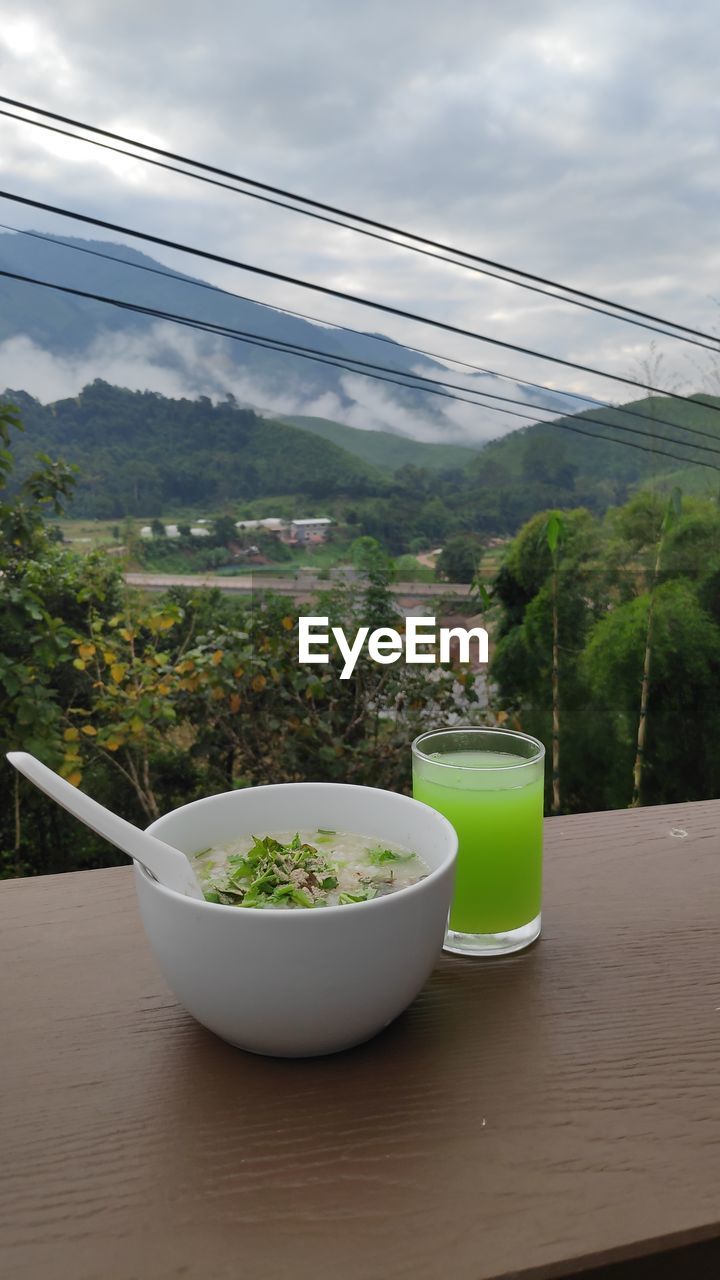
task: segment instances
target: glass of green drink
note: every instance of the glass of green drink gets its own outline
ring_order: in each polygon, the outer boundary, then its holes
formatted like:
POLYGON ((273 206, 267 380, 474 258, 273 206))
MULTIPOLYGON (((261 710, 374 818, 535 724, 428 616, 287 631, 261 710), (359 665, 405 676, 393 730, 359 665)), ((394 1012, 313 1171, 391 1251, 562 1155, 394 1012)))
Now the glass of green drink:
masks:
POLYGON ((520 950, 538 938, 541 928, 541 901, 544 747, 539 741, 526 735, 501 729, 461 728, 428 732, 413 741, 413 796, 443 814, 454 825, 459 841, 456 879, 444 949, 460 954, 497 956, 520 950))

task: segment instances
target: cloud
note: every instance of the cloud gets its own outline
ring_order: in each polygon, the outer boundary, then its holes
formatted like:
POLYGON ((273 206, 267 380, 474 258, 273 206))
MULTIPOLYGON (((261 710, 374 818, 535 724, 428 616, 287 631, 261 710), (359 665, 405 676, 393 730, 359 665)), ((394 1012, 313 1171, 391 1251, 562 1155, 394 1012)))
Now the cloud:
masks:
MULTIPOLYGON (((189 0, 129 1, 120 8, 106 0, 7 0, 0 40, 0 75, 6 92, 197 157, 533 271, 710 330, 716 323, 718 260, 716 225, 720 144, 708 105, 715 97, 718 42, 715 6, 704 0, 682 11, 654 0, 611 0, 594 7, 563 0, 517 0, 509 6, 463 0, 337 5, 336 0, 273 0, 239 6, 223 0, 204 10, 189 0)), ((6 188, 404 307, 506 341, 623 374, 648 353, 651 334, 340 230, 5 120, 1 176, 6 188)), ((623 396, 621 386, 389 316, 381 324, 390 336, 525 377, 592 394, 623 396)), ((369 323, 367 310, 159 249, 162 261, 255 296, 360 327, 369 323)), ((355 381, 353 405, 321 401, 365 426, 391 418, 395 430, 431 432, 434 419, 403 408, 403 396, 355 381)), ((92 358, 132 379, 158 375, 157 389, 198 385, 200 372, 162 370, 142 351, 127 359, 102 340, 92 358)), ((659 339, 667 380, 701 390, 680 345, 659 339)), ((77 377, 22 349, 13 353, 49 387, 77 377)), ((447 405, 445 428, 476 430, 474 409, 447 405)), ((22 225, 70 229, 50 216, 25 214, 12 208, 22 225)), ((300 379, 294 377, 284 397, 289 405, 306 403, 300 379)), ((231 379, 218 356, 206 377, 215 386, 231 379)), ((246 391, 262 394, 263 378, 242 377, 246 391)))
POLYGON ((192 344, 182 339, 170 340, 158 327, 146 337, 116 333, 103 333, 81 353, 59 356, 42 348, 25 335, 18 335, 0 344, 0 365, 3 380, 14 388, 26 390, 44 403, 77 395, 83 387, 97 378, 133 390, 152 390, 171 397, 196 397, 214 390, 213 379, 203 379, 199 353, 192 351, 192 344), (172 355, 172 364, 166 363, 172 355))
MULTIPOLYGON (((479 442, 495 437, 515 425, 505 414, 483 406, 445 400, 437 404, 413 390, 407 391, 347 372, 339 377, 340 394, 330 390, 319 393, 300 376, 295 383, 278 381, 276 374, 237 366, 223 342, 158 322, 142 334, 104 331, 83 351, 57 356, 22 333, 0 344, 0 378, 15 390, 26 390, 44 403, 73 397, 96 378, 135 391, 151 390, 171 398, 196 398, 203 395, 218 401, 231 394, 239 403, 270 416, 299 415, 325 417, 360 429, 388 431, 415 439, 434 442, 479 442)), ((458 386, 478 384, 487 390, 495 389, 495 379, 467 379, 458 386)), ((433 368, 432 377, 462 378, 433 368)), ((414 372, 428 374, 428 363, 418 364, 414 372)), ((503 387, 503 394, 512 394, 513 387, 503 387)))

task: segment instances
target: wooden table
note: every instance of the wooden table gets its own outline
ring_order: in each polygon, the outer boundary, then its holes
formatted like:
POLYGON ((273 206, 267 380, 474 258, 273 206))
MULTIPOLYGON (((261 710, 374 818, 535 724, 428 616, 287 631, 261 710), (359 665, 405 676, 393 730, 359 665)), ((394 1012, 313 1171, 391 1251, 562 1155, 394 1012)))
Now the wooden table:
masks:
POLYGON ((229 1047, 189 1019, 164 985, 141 932, 129 868, 2 883, 0 887, 3 1109, 0 1238, 3 1277, 58 1280, 275 1280, 487 1280, 491 1277, 618 1276, 720 1275, 720 801, 562 818, 548 822, 543 940, 515 958, 481 962, 445 956, 416 1004, 378 1039, 340 1056, 294 1061, 257 1058, 229 1047))

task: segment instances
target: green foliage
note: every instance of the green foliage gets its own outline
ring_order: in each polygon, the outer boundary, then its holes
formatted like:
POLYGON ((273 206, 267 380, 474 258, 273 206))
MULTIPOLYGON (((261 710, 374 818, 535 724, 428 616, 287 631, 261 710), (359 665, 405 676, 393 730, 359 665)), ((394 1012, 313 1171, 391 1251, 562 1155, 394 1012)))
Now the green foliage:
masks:
MULTIPOLYGON (((47 536, 42 513, 48 509, 58 514, 73 482, 68 468, 41 455, 12 498, 7 491, 13 468, 10 431, 21 427, 13 407, 0 405, 0 632, 3 636, 0 657, 0 753, 23 747, 56 768, 63 758, 62 724, 64 703, 72 698, 73 678, 71 641, 74 621, 84 614, 89 601, 107 597, 118 570, 112 566, 101 570, 92 558, 86 563, 87 575, 47 536), (66 600, 67 609, 57 609, 60 595, 66 600)), ((13 801, 5 807, 5 823, 0 850, 0 874, 4 867, 21 874, 27 865, 20 818, 20 786, 17 778, 7 779, 6 793, 13 801)))
POLYGON ((475 534, 456 534, 445 543, 436 564, 437 577, 447 581, 462 583, 472 583, 482 559, 483 547, 481 540, 475 534))
POLYGON ((642 782, 644 804, 713 796, 720 785, 720 629, 720 560, 718 508, 710 501, 692 500, 681 509, 678 495, 640 494, 609 514, 603 525, 587 511, 563 511, 559 531, 552 521, 556 513, 539 513, 525 525, 509 548, 494 585, 494 598, 501 610, 491 671, 497 686, 499 703, 515 723, 549 743, 551 736, 551 683, 553 599, 552 556, 557 566, 557 616, 563 808, 569 810, 621 807, 631 803, 650 603, 653 597, 652 652, 646 701, 647 725, 642 782), (658 548, 662 537, 662 555, 658 572, 658 548))
POLYGON ((666 534, 663 553, 663 576, 674 576, 704 577, 720 565, 720 512, 716 505, 707 501, 685 500, 682 513, 675 519, 666 534))
POLYGON ((547 581, 552 571, 554 550, 549 534, 551 526, 555 533, 555 549, 562 529, 562 562, 568 576, 580 565, 586 566, 597 544, 597 522, 589 511, 581 510, 564 511, 561 523, 558 511, 540 512, 529 520, 512 543, 506 558, 506 567, 520 590, 531 598, 547 581))
POLYGON ((235 521, 231 516, 225 514, 215 518, 212 523, 211 534, 216 546, 227 548, 234 540, 236 536, 235 521))
MULTIPOLYGON (((720 631, 699 603, 691 582, 676 581, 663 583, 655 592, 653 620, 651 694, 649 702, 643 802, 648 804, 706 798, 717 794, 720 783, 720 631)), ((589 638, 582 665, 592 697, 588 712, 603 715, 611 735, 612 751, 608 751, 604 796, 606 805, 628 805, 632 790, 632 760, 634 755, 640 689, 650 598, 646 594, 621 605, 598 623, 589 638), (608 710, 608 690, 613 694, 608 710)))
MULTIPOLYGON (((25 455, 24 480, 13 475, 17 413, 3 405, 0 409, 0 749, 27 748, 112 807, 140 823, 200 795, 259 783, 313 779, 410 789, 408 744, 419 731, 451 721, 481 719, 472 675, 399 664, 380 666, 363 653, 350 680, 340 681, 341 655, 332 649, 328 666, 298 665, 296 618, 286 599, 265 594, 251 602, 183 588, 160 598, 136 598, 123 587, 118 561, 99 553, 79 558, 51 538, 42 515, 56 513, 70 494, 73 478, 65 464, 25 455)), ((571 811, 629 804, 651 597, 654 609, 643 799, 653 802, 715 795, 720 785, 720 513, 715 500, 640 493, 599 519, 612 488, 609 464, 587 503, 562 510, 555 487, 574 457, 574 445, 548 452, 542 467, 534 444, 524 459, 501 441, 459 471, 434 475, 409 464, 380 482, 333 456, 329 443, 311 438, 330 462, 330 492, 352 494, 354 583, 332 586, 308 607, 352 635, 358 625, 401 625, 390 586, 398 569, 390 556, 445 540, 447 576, 471 579, 475 595, 481 532, 521 522, 539 493, 548 499, 519 530, 492 585, 493 689, 497 718, 550 741, 552 726, 552 649, 557 641, 563 808, 571 811)), ((299 456, 290 426, 269 447, 287 451, 282 464, 264 453, 257 420, 231 405, 173 403, 158 397, 134 396, 95 384, 76 401, 54 407, 53 427, 60 443, 91 436, 118 482, 111 501, 141 511, 145 484, 158 484, 158 510, 167 510, 159 476, 137 442, 153 438, 172 460, 171 485, 211 486, 223 511, 209 539, 159 538, 139 547, 131 522, 122 529, 125 544, 169 567, 174 556, 227 558, 254 545, 290 555, 269 534, 235 531, 231 487, 245 486, 248 505, 258 487, 297 482, 309 503, 328 478, 317 453, 299 456), (174 447, 177 438, 197 441, 198 412, 214 470, 208 478, 201 456, 174 447)), ((8 803, 0 813, 0 870, 7 875, 107 864, 118 856, 4 767, 8 803)), ((103 468, 86 489, 103 495, 103 468)), ((575 499, 583 493, 579 472, 572 481, 575 499)))
POLYGON ((420 562, 415 555, 407 553, 395 558, 395 579, 399 582, 411 582, 434 581, 434 575, 432 568, 420 562))
POLYGON ((211 539, 204 539, 188 536, 180 538, 143 540, 136 548, 135 558, 143 569, 161 571, 168 574, 198 573, 216 569, 229 563, 231 555, 226 548, 213 545, 211 539))
POLYGON ((546 535, 548 547, 553 558, 558 548, 558 545, 564 531, 564 527, 562 518, 558 512, 552 512, 548 518, 546 524, 546 535))
MULTIPOLYGON (((129 514, 138 516, 172 507, 203 506, 210 510, 263 494, 293 493, 322 499, 338 494, 365 496, 383 490, 382 474, 336 445, 285 424, 269 420, 227 402, 215 406, 206 396, 195 400, 171 400, 152 392, 132 392, 97 380, 75 397, 46 406, 24 393, 19 397, 29 442, 34 449, 61 449, 65 458, 82 466, 73 506, 74 513, 110 519, 129 514)), ((30 446, 18 451, 18 468, 21 473, 29 466, 30 446)))
MULTIPOLYGON (((61 468, 43 463, 28 484, 38 499, 33 509, 26 505, 25 488, 12 500, 0 498, 1 562, 0 750, 28 749, 111 807, 142 824, 166 810, 197 797, 239 786, 300 779, 339 780, 410 790, 409 742, 420 730, 456 714, 471 718, 477 699, 472 680, 449 670, 428 674, 424 668, 376 665, 364 654, 349 680, 340 681, 341 655, 333 650, 328 667, 298 665, 296 619, 285 600, 264 594, 258 601, 228 600, 215 593, 176 589, 163 599, 135 597, 122 586, 119 564, 99 552, 81 558, 51 542, 43 529, 40 503, 60 502, 65 481, 61 468)), ((0 812, 0 875, 50 872, 123 860, 4 765, 6 790, 14 800, 0 812)), ((390 589, 394 563, 377 541, 362 537, 353 552, 364 577, 357 584, 328 591, 316 605, 350 633, 362 622, 375 627, 398 619, 390 589)), ((4 412, 0 427, 7 441, 13 416, 4 412)), ((5 476, 11 472, 12 456, 4 458, 5 476)))
POLYGON ((429 471, 444 471, 464 467, 476 457, 479 448, 453 444, 437 443, 426 443, 388 432, 354 428, 331 420, 303 415, 284 416, 283 421, 319 436, 345 449, 383 472, 392 472, 409 465, 429 471))
MULTIPOLYGON (((671 461, 609 443, 600 425, 587 426, 603 439, 572 435, 545 421, 511 433, 477 450, 446 444, 424 445, 382 433, 360 431, 315 419, 278 422, 239 408, 231 399, 216 406, 207 398, 174 401, 153 393, 135 393, 95 381, 76 397, 46 406, 18 392, 28 436, 18 453, 18 475, 29 472, 34 449, 57 450, 83 468, 73 498, 73 514, 114 519, 129 515, 148 518, 152 513, 193 509, 208 516, 215 512, 296 516, 316 514, 320 501, 325 514, 357 526, 358 532, 379 539, 392 555, 427 549, 461 534, 483 535, 514 532, 537 511, 571 507, 599 514, 626 500, 648 475, 670 488, 675 481, 671 461), (380 440, 376 466, 370 456, 380 440)), ((679 426, 698 424, 704 430, 717 429, 717 418, 699 403, 642 400, 627 407, 652 419, 653 412, 679 424, 662 431, 681 446, 687 442, 679 426)), ((659 494, 642 499, 649 510, 627 513, 652 545, 652 507, 661 524, 667 498, 659 494)), ((707 488, 715 475, 697 465, 693 483, 707 488)), ((622 408, 601 410, 602 420, 628 423, 622 408)), ((617 536, 628 543, 628 531, 620 529, 617 536)), ((561 428, 577 421, 558 419, 561 428)))

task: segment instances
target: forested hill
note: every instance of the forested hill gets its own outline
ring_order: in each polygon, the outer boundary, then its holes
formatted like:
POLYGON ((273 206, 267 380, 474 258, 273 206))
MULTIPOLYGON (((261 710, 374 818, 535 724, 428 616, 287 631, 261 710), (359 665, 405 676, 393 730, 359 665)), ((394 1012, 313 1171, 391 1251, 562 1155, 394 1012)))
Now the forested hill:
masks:
POLYGON ((265 419, 228 401, 215 406, 209 398, 172 400, 152 392, 133 392, 96 381, 75 397, 45 406, 23 392, 8 392, 6 397, 19 406, 25 430, 15 443, 19 476, 28 468, 30 458, 40 450, 78 465, 79 473, 73 512, 103 518, 152 513, 176 506, 216 508, 222 504, 265 495, 294 494, 323 498, 341 494, 361 495, 377 491, 383 480, 379 472, 342 448, 292 426, 265 419))
MULTIPOLYGON (((104 371, 103 359, 122 349, 127 360, 141 359, 151 368, 145 385, 167 385, 170 370, 189 393, 222 397, 229 388, 248 406, 272 410, 295 400, 298 412, 328 395, 348 411, 364 393, 365 381, 358 373, 350 377, 344 368, 261 346, 215 337, 103 302, 67 294, 24 281, 4 279, 0 291, 0 342, 24 337, 54 356, 84 362, 88 380, 104 371)), ((234 297, 194 277, 179 272, 131 246, 110 241, 0 232, 0 268, 31 278, 241 331, 247 334, 318 351, 352 365, 353 361, 377 362, 409 375, 415 372, 442 378, 445 366, 372 332, 338 330, 260 304, 242 294, 253 291, 253 283, 239 274, 230 287, 238 292, 234 297)), ((383 405, 375 410, 376 425, 392 427, 394 404, 446 428, 450 439, 458 428, 443 415, 443 402, 436 397, 384 383, 383 405)), ((552 394, 503 385, 506 394, 515 394, 529 403, 552 403, 552 394)), ((502 384, 490 373, 476 373, 467 384, 491 394, 502 384)), ((556 396, 559 412, 567 402, 556 396)))
POLYGON ((349 452, 384 471, 395 471, 404 466, 414 466, 433 471, 441 471, 465 466, 476 458, 480 446, 472 447, 449 443, 423 442, 388 432, 360 429, 323 418, 297 415, 285 416, 282 420, 341 446, 349 452))
MULTIPOLYGON (((720 400, 699 399, 696 403, 654 399, 538 424, 510 433, 476 452, 446 447, 444 469, 435 469, 416 442, 407 440, 402 466, 394 451, 394 438, 369 432, 375 465, 333 441, 329 430, 322 435, 242 409, 229 399, 214 405, 209 398, 172 400, 152 392, 133 392, 97 381, 72 398, 45 405, 20 390, 7 395, 19 405, 26 430, 16 441, 19 479, 38 450, 77 464, 80 476, 70 514, 117 519, 125 515, 145 517, 185 509, 207 514, 259 498, 285 498, 299 516, 321 505, 328 516, 351 511, 361 530, 380 538, 395 553, 417 542, 437 544, 454 531, 510 534, 539 509, 582 506, 598 513, 625 501, 633 489, 652 483, 668 488, 677 483, 687 492, 718 492, 720 472, 699 464, 720 462, 720 454, 703 452, 698 445, 720 448, 720 414, 708 406, 720 406, 720 400), (688 426, 707 434, 690 435, 688 426), (629 425, 635 435, 619 430, 629 425)), ((336 426, 335 441, 365 434, 361 431, 336 426)))
POLYGON ((609 501, 623 501, 610 495, 613 490, 624 491, 660 477, 665 485, 675 482, 695 491, 717 490, 720 473, 714 469, 720 462, 720 398, 699 394, 690 400, 676 400, 654 396, 616 406, 590 408, 574 415, 537 423, 491 442, 470 469, 487 474, 494 471, 502 485, 523 478, 529 482, 542 480, 559 485, 571 494, 574 485, 596 489, 596 501, 588 504, 602 509, 602 493, 607 488, 609 501))

